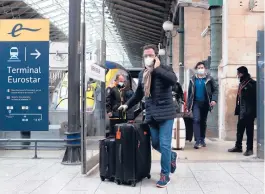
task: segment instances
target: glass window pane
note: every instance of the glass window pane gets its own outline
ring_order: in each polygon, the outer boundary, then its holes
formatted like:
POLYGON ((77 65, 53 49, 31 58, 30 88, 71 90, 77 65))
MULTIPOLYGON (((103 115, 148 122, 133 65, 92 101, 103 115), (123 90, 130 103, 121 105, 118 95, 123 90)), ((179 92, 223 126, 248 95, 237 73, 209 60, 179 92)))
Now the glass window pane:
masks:
MULTIPOLYGON (((25 0, 23 1, 32 7, 32 8, 36 10, 46 18, 49 18, 52 24, 57 27, 54 30, 60 29, 68 37, 69 5, 69 0, 25 0)), ((122 45, 122 40, 112 19, 111 14, 106 14, 106 18, 105 22, 106 26, 105 38, 107 43, 107 50, 106 48, 108 54, 114 62, 120 62, 122 61, 127 64, 130 64, 127 54, 124 47, 122 45)), ((94 45, 89 48, 89 50, 95 49, 95 41, 101 38, 101 12, 102 0, 85 0, 86 13, 87 33, 87 45, 92 44, 94 45)), ((52 33, 56 36, 56 32, 52 33)), ((105 9, 108 10, 108 8, 105 9)))

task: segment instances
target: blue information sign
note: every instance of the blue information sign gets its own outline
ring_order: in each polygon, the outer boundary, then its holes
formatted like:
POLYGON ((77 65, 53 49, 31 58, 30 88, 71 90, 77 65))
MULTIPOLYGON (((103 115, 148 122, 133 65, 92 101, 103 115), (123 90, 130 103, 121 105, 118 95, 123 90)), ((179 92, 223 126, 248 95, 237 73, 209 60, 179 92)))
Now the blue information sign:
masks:
POLYGON ((0 131, 44 131, 48 130, 49 122, 48 114, 49 110, 49 41, 30 41, 0 41, 0 74, 1 72, 0 81, 1 85, 0 90, 0 100, 1 104, 0 109, 0 131))

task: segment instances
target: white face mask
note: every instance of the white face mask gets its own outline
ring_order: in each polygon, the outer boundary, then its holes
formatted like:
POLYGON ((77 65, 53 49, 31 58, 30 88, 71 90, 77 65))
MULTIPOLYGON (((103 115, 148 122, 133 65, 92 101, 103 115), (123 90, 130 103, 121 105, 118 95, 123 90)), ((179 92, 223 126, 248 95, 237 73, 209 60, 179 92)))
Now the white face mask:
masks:
POLYGON ((144 63, 146 67, 150 67, 154 65, 154 58, 149 57, 145 57, 147 58, 144 58, 144 63))
POLYGON ((124 84, 123 82, 119 82, 118 84, 121 88, 122 86, 123 88, 124 84))
POLYGON ((200 75, 204 75, 205 73, 205 69, 197 69, 197 74, 200 75))

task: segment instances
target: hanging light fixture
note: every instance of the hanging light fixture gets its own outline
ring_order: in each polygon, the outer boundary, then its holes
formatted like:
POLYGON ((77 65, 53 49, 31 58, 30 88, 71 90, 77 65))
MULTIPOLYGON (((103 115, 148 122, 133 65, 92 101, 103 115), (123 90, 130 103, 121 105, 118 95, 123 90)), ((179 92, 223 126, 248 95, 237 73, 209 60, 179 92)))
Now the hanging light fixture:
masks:
POLYGON ((173 23, 170 21, 165 21, 163 24, 163 28, 166 32, 173 31, 174 27, 173 23))

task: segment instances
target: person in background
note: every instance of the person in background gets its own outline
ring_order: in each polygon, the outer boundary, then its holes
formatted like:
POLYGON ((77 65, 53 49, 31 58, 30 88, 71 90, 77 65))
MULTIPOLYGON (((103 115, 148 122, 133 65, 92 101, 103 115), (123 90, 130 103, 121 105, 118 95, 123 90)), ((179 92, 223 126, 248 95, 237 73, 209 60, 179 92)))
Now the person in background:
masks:
POLYGON ((188 102, 187 100, 188 111, 193 114, 193 128, 196 142, 194 146, 195 149, 199 149, 201 147, 206 147, 205 141, 208 111, 211 111, 214 106, 216 105, 218 97, 218 88, 214 80, 211 76, 207 74, 205 64, 202 62, 198 62, 195 67, 196 72, 190 80, 188 91, 188 102))
POLYGON ((125 88, 125 79, 123 75, 119 74, 118 74, 114 82, 114 86, 113 87, 109 87, 107 88, 106 105, 107 113, 109 117, 111 117, 113 116, 113 112, 116 112, 118 108, 123 102, 124 98, 121 94, 121 93, 125 88))
POLYGON ((124 101, 126 102, 133 96, 134 92, 131 86, 131 84, 128 80, 128 82, 126 82, 124 90, 124 101))
POLYGON ((248 69, 244 66, 242 66, 237 69, 237 76, 240 82, 239 86, 236 100, 235 115, 238 115, 237 132, 237 139, 234 148, 228 150, 228 152, 242 152, 242 144, 243 136, 246 128, 247 142, 247 146, 246 151, 243 155, 248 156, 253 155, 253 149, 254 127, 254 121, 256 117, 257 104, 256 97, 256 81, 252 79, 249 73, 248 74, 248 69))
POLYGON ((145 102, 146 113, 144 122, 149 124, 151 133, 152 144, 153 148, 161 153, 161 170, 160 179, 155 185, 160 188, 166 187, 170 183, 170 179, 169 174, 175 172, 176 168, 177 154, 171 151, 172 131, 174 118, 176 117, 176 110, 174 106, 172 95, 172 86, 176 83, 177 79, 172 67, 165 65, 160 64, 159 58, 157 57, 158 53, 158 48, 154 45, 146 45, 143 49, 143 61, 145 66, 144 70, 139 73, 138 84, 137 88, 134 94, 125 104, 120 106, 119 109, 125 111, 130 108, 137 104, 141 101, 144 96, 145 102))
POLYGON ((125 78, 123 75, 119 74, 118 74, 115 79, 113 87, 108 87, 106 90, 106 110, 108 115, 110 119, 110 133, 109 135, 113 136, 115 135, 115 131, 114 126, 120 122, 123 122, 120 120, 118 120, 119 116, 118 107, 123 104, 125 103, 124 95, 125 83, 125 78))
MULTIPOLYGON (((128 81, 127 80, 125 87, 123 91, 124 93, 123 92, 124 98, 124 102, 126 102, 133 96, 134 92, 132 88, 131 87, 131 83, 128 81)), ((137 107, 136 106, 127 111, 126 116, 126 121, 129 120, 134 120, 135 118, 135 114, 134 110, 135 111, 137 107)))

